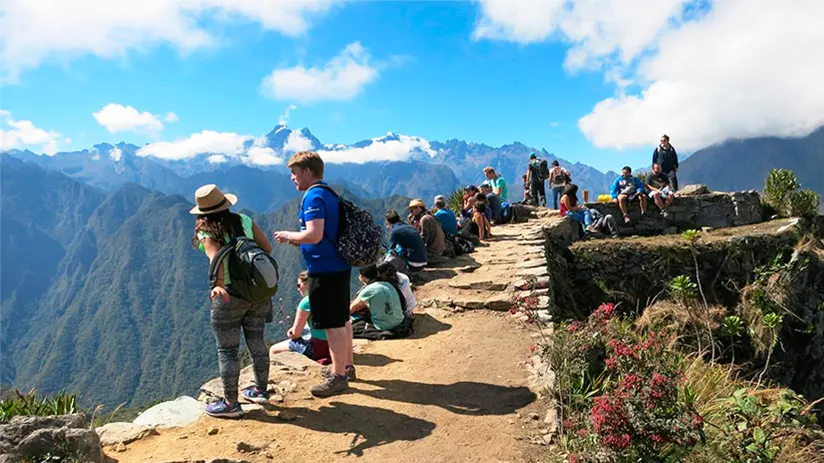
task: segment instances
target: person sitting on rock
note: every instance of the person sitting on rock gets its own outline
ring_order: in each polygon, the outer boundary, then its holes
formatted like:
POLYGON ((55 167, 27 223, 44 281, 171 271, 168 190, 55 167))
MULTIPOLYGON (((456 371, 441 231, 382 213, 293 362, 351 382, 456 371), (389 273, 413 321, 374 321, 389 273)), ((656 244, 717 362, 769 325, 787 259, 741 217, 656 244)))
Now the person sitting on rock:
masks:
POLYGON ((592 233, 596 233, 608 236, 612 238, 617 238, 619 234, 617 223, 612 214, 603 214, 596 209, 588 209, 592 217, 592 224, 590 228, 592 233))
POLYGON ((489 166, 483 169, 484 174, 494 193, 503 202, 508 201, 508 190, 506 182, 502 176, 498 175, 493 167, 489 166))
POLYGON ((430 264, 438 263, 443 260, 442 256, 446 248, 444 231, 439 221, 427 210, 426 205, 421 199, 413 199, 408 206, 410 213, 408 219, 419 233, 426 247, 427 261, 430 264))
POLYGON ((487 198, 485 194, 479 191, 474 197, 475 209, 478 209, 483 204, 483 211, 488 221, 491 223, 493 216, 491 207, 489 207, 489 203, 487 198))
POLYGON ((444 231, 445 232, 450 235, 454 235, 458 233, 458 222, 455 213, 447 208, 445 198, 439 195, 435 199, 434 205, 435 207, 434 217, 440 222, 444 231))
POLYGON ((584 204, 579 204, 577 196, 578 186, 574 184, 571 184, 566 186, 563 194, 560 199, 560 210, 562 218, 568 216, 572 219, 580 223, 584 226, 584 230, 588 233, 596 231, 592 228, 593 220, 590 210, 584 204))
POLYGON ((471 221, 468 226, 469 226, 471 233, 478 237, 479 241, 485 241, 492 237, 491 230, 491 224, 489 218, 491 212, 485 198, 481 192, 476 195, 475 206, 473 212, 471 221))
POLYGON ((480 189, 473 185, 469 185, 464 188, 463 201, 463 205, 461 211, 461 217, 467 219, 471 219, 472 214, 474 210, 476 196, 480 189))
POLYGON ((647 187, 649 190, 649 196, 659 208, 666 217, 666 211, 669 207, 673 203, 675 196, 670 184, 670 176, 662 172, 661 165, 657 163, 653 165, 653 173, 648 176, 647 181, 647 187))
POLYGON ((622 175, 615 180, 611 188, 611 196, 614 202, 617 202, 623 215, 624 222, 628 223, 631 221, 628 213, 627 204, 636 198, 640 201, 641 216, 646 214, 647 199, 645 195, 645 186, 637 177, 633 176, 631 167, 626 166, 622 168, 622 175))
POLYGON ((311 329, 311 319, 310 304, 308 294, 308 272, 304 271, 299 274, 297 282, 297 289, 302 297, 296 310, 293 326, 287 332, 288 339, 271 346, 270 351, 272 355, 283 352, 296 352, 302 354, 311 359, 323 363, 330 358, 328 344, 325 330, 311 329))
POLYGON ((481 191, 484 195, 490 211, 489 217, 491 223, 500 223, 502 218, 502 202, 498 195, 494 193, 491 185, 487 183, 481 183, 481 191))
POLYGON ((394 268, 385 264, 377 266, 373 264, 359 269, 359 279, 364 285, 350 305, 350 312, 352 316, 354 337, 370 339, 385 339, 391 337, 406 337, 411 331, 411 317, 405 316, 405 300, 394 268), (404 330, 404 320, 410 318, 407 322, 408 329, 404 330))
POLYGON ((523 190, 523 203, 526 204, 530 204, 532 196, 531 197, 530 191, 528 177, 525 173, 523 176, 522 174, 523 190))
POLYGON ((386 211, 385 217, 390 234, 390 249, 400 248, 402 254, 407 260, 407 266, 411 272, 416 272, 424 268, 427 264, 427 254, 426 247, 418 231, 412 226, 401 221, 400 217, 397 211, 393 210, 386 211))

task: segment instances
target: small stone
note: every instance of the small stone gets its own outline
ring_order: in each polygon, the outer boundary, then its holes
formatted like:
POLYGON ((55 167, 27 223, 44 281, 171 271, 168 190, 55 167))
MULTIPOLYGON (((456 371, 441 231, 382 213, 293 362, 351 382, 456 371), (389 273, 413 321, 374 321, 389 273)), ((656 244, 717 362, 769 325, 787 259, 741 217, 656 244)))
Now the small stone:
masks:
POLYGON ((178 436, 179 441, 180 440, 184 440, 189 438, 189 436, 187 435, 180 435, 182 436, 178 436))
POLYGON ((279 394, 275 394, 271 396, 269 400, 270 403, 282 403, 284 402, 284 398, 283 395, 279 394))
POLYGON ((278 387, 283 393, 287 393, 292 392, 297 388, 296 384, 290 381, 286 380, 279 382, 278 387))
POLYGON ((207 435, 215 435, 219 433, 219 429, 215 427, 212 427, 207 430, 207 435))
POLYGON ((547 445, 548 445, 553 442, 554 436, 553 434, 552 434, 544 434, 542 438, 544 443, 547 445))
POLYGON ((260 446, 241 441, 236 444, 237 451, 242 452, 250 452, 248 453, 256 452, 262 449, 260 446))
POLYGON ((512 425, 516 422, 512 419, 508 419, 507 422, 510 425, 512 425))
POLYGON ((292 421, 296 419, 298 417, 295 414, 287 411, 278 411, 275 415, 277 418, 283 421, 292 421))
POLYGON ((529 413, 529 415, 528 415, 531 420, 538 420, 540 419, 540 415, 538 413, 532 412, 533 413, 529 413))
POLYGON ((549 430, 547 429, 541 429, 539 432, 543 435, 549 434, 549 430))
POLYGON ((125 452, 127 449, 126 445, 123 443, 122 442, 118 442, 114 447, 114 451, 117 452, 125 452))

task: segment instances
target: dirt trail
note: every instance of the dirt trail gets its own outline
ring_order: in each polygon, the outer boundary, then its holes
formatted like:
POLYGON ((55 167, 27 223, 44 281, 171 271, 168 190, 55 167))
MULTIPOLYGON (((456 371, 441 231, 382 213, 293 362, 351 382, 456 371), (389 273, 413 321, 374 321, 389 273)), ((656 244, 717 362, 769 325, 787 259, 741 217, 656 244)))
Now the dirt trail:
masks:
MULTIPOLYGON (((361 346, 356 358, 359 381, 351 383, 351 393, 327 399, 312 399, 307 389, 318 380, 316 375, 296 377, 297 390, 285 396, 285 403, 248 413, 244 420, 232 421, 205 417, 190 427, 160 430, 160 435, 131 443, 123 453, 108 449, 108 455, 120 462, 179 462, 223 457, 258 462, 278 461, 305 462, 347 461, 359 458, 363 461, 436 462, 509 462, 538 461, 537 455, 546 450, 521 440, 542 426, 541 421, 528 419, 528 413, 543 413, 534 393, 527 388, 527 372, 522 363, 528 358, 534 340, 508 313, 482 310, 457 313, 428 307, 416 316, 416 335, 410 339, 374 342, 361 346), (236 445, 241 441, 261 449, 255 452, 239 452, 236 445)), ((523 225, 495 228, 500 239, 445 268, 435 269, 422 277, 427 281, 417 289, 419 299, 452 290, 443 278, 452 280, 513 279, 509 267, 518 260, 517 250, 524 239, 523 225), (482 265, 473 273, 463 273, 458 269, 473 262, 482 265)))

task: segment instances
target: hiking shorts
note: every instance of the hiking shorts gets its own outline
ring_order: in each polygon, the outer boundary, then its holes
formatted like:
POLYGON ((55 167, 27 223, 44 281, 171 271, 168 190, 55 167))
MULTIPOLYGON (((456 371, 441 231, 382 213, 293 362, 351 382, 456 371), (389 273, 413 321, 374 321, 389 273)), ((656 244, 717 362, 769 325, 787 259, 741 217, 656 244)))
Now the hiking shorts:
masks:
POLYGON ((349 320, 350 290, 350 270, 338 272, 310 274, 308 280, 310 309, 313 329, 326 329, 343 328, 349 320))

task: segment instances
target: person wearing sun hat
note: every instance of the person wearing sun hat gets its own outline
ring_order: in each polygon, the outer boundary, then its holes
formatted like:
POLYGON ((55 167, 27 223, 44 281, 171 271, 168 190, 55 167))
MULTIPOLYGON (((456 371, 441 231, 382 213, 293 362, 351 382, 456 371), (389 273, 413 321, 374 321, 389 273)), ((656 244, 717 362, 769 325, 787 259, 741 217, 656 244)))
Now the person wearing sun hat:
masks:
POLYGON ((446 248, 444 231, 439 221, 427 210, 426 205, 422 199, 413 199, 409 204, 408 208, 410 212, 408 219, 410 224, 414 226, 419 233, 427 249, 427 263, 438 263, 446 248))
MULTIPOLYGON (((211 324, 217 344, 220 375, 224 391, 224 398, 206 405, 205 412, 211 416, 229 418, 241 417, 244 413, 238 401, 238 388, 239 372, 238 353, 241 329, 252 360, 256 384, 239 391, 246 401, 258 403, 268 403, 269 356, 264 337, 265 324, 271 316, 272 306, 271 300, 259 303, 252 303, 234 294, 231 288, 231 277, 228 267, 228 261, 224 261, 224 265, 218 269, 218 277, 210 291, 211 307, 211 324)), ((219 250, 235 236, 242 234, 255 240, 259 247, 266 252, 271 252, 271 244, 263 231, 246 215, 232 212, 230 208, 238 202, 237 196, 223 193, 215 184, 208 184, 197 189, 194 196, 196 205, 190 211, 196 218, 192 245, 206 254, 210 261, 218 254, 219 250)))

